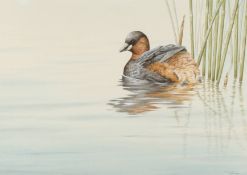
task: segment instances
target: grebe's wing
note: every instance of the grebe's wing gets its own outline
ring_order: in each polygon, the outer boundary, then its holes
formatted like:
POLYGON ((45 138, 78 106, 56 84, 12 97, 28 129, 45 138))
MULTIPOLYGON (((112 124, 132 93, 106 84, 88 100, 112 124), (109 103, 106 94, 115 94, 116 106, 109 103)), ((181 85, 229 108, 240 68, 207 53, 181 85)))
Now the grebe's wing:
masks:
POLYGON ((166 46, 160 46, 153 49, 144 53, 138 60, 138 62, 139 64, 144 66, 145 67, 155 62, 161 62, 161 63, 166 61, 166 60, 170 58, 176 54, 182 51, 186 51, 186 48, 182 46, 174 45, 168 45, 166 46))

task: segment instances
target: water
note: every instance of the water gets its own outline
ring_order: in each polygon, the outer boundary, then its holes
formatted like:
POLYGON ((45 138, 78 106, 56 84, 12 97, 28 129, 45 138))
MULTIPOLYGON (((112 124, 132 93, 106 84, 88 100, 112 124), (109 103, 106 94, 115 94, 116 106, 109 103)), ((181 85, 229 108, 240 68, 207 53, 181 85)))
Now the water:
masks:
POLYGON ((139 85, 133 86, 124 84, 121 80, 122 69, 130 54, 121 54, 117 52, 126 33, 134 28, 145 30, 151 37, 153 45, 163 43, 166 37, 165 43, 172 43, 172 38, 169 24, 152 21, 153 25, 148 24, 143 21, 168 15, 162 10, 163 0, 156 3, 137 1, 143 3, 143 7, 134 16, 134 20, 141 19, 143 10, 156 9, 138 24, 125 19, 126 10, 132 11, 140 5, 126 1, 117 3, 111 0, 99 2, 98 6, 88 1, 45 1, 17 0, 0 2, 0 17, 3 24, 0 30, 0 60, 1 64, 0 75, 0 174, 9 175, 55 175, 59 174, 70 175, 138 175, 185 175, 226 175, 247 174, 246 162, 247 158, 246 84, 240 87, 238 83, 229 82, 228 86, 218 88, 208 81, 193 87, 163 87, 148 85, 139 85), (152 26, 160 24, 157 29, 152 26), (89 11, 88 7, 95 8, 89 11))
MULTIPOLYGON (((62 56, 47 58, 40 64, 31 65, 30 68, 19 68, 20 74, 12 74, 11 68, 6 68, 5 73, 9 70, 8 75, 1 78, 1 97, 0 112, 1 116, 0 133, 1 166, 0 170, 1 174, 99 174, 145 174, 149 175, 156 174, 220 174, 224 175, 237 174, 246 174, 247 147, 246 94, 245 87, 240 88, 237 84, 230 84, 225 88, 217 88, 210 83, 206 82, 194 87, 175 87, 129 86, 119 81, 120 75, 113 75, 107 66, 111 59, 98 61, 88 60, 88 63, 82 60, 78 52, 78 56, 62 56), (90 67, 96 67, 99 74, 92 78, 89 73, 90 67), (93 79, 102 75, 101 71, 105 73, 103 77, 114 77, 93 79)), ((24 55, 28 53, 31 49, 24 52, 24 55)))

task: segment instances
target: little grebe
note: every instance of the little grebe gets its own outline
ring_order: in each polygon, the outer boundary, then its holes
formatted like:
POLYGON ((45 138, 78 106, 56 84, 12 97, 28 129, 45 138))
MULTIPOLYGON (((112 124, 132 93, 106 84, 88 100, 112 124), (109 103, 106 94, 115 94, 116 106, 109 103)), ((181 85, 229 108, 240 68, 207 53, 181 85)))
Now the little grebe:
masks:
POLYGON ((156 83, 182 83, 193 84, 197 83, 200 79, 200 72, 198 66, 195 61, 187 51, 185 47, 181 46, 174 45, 160 46, 150 50, 149 40, 145 34, 139 31, 135 31, 130 33, 129 33, 125 41, 125 45, 121 48, 120 52, 127 51, 132 52, 132 56, 126 65, 124 69, 124 76, 140 80, 144 80, 156 83))

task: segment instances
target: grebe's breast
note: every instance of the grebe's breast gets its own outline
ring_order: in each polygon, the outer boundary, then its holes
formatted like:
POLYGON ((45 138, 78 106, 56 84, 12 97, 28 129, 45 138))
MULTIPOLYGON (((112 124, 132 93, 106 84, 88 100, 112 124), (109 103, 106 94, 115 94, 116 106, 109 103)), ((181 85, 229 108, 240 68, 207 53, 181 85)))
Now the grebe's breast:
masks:
POLYGON ((130 60, 126 65, 124 69, 124 79, 126 79, 128 77, 132 79, 141 80, 143 80, 156 83, 166 83, 170 81, 167 78, 163 77, 160 75, 156 73, 149 70, 141 64, 140 63, 138 60, 130 60))
POLYGON ((138 63, 136 60, 131 60, 125 65, 124 70, 124 75, 128 77, 140 79, 143 69, 143 67, 139 64, 138 63))
POLYGON ((144 53, 139 59, 135 60, 130 60, 126 65, 124 69, 124 76, 141 80, 145 80, 153 82, 164 83, 166 83, 170 81, 170 80, 163 76, 155 72, 148 70, 148 66, 156 62, 164 62, 179 52, 187 50, 184 47, 180 46, 172 45, 168 45, 166 46, 160 46, 153 49, 144 53))

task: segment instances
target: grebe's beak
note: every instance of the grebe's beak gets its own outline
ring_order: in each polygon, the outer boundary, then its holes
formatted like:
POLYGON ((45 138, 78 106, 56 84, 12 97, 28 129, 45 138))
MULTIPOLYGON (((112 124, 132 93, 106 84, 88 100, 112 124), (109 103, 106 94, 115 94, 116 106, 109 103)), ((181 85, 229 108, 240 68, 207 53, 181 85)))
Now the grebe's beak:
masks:
POLYGON ((130 44, 125 43, 123 47, 122 45, 122 49, 121 47, 120 52, 129 51, 132 49, 132 45, 130 44))

